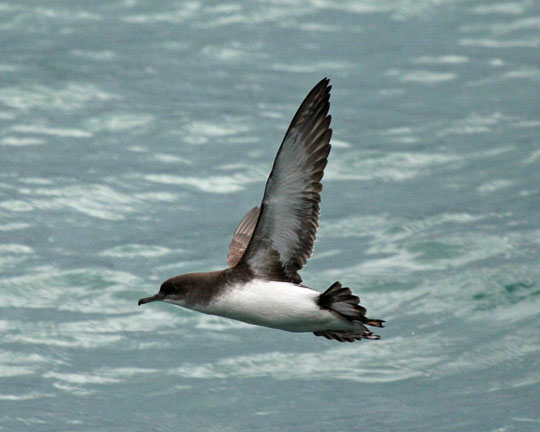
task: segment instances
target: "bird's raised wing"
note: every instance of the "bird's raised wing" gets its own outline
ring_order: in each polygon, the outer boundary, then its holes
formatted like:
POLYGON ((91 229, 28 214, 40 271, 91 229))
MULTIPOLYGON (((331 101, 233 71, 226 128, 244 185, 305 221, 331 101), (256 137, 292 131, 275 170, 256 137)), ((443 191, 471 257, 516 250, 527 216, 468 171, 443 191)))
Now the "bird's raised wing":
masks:
POLYGON ((331 137, 329 106, 330 89, 329 80, 325 78, 315 86, 302 103, 291 123, 277 154, 271 173, 267 181, 258 219, 251 240, 239 263, 247 264, 255 274, 275 280, 281 280, 300 283, 302 280, 298 273, 312 255, 320 211, 319 205, 322 188, 321 182, 331 146, 329 142, 331 137))
POLYGON ((241 259, 249 243, 256 225, 260 212, 260 207, 254 207, 246 214, 238 226, 230 243, 228 255, 228 265, 232 267, 236 266, 241 259))

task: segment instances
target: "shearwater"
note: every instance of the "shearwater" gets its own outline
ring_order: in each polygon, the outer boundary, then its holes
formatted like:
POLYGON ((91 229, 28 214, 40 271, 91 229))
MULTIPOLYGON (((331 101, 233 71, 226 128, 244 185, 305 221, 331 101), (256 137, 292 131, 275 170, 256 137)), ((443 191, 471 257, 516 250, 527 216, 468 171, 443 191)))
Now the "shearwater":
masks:
POLYGON ((351 342, 362 339, 379 339, 365 325, 383 327, 384 321, 365 317, 366 310, 351 290, 336 282, 322 293, 303 285, 299 272, 312 254, 320 212, 321 181, 331 147, 330 142, 331 134, 329 108, 330 88, 329 79, 325 78, 314 87, 301 104, 290 125, 279 149, 266 185, 261 205, 250 210, 238 226, 229 247, 228 268, 219 271, 184 274, 166 280, 156 295, 139 300, 139 305, 155 301, 163 301, 204 313, 225 317, 256 325, 294 332, 308 332, 342 342, 351 342))

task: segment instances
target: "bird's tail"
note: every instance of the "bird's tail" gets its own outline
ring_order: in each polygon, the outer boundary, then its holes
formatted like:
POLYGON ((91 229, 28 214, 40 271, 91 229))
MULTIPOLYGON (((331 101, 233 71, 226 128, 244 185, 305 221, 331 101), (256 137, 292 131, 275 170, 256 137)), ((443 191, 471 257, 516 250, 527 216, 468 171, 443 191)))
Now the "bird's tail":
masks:
POLYGON ((348 287, 342 287, 341 282, 334 282, 324 293, 320 294, 318 302, 319 307, 332 311, 344 319, 355 323, 357 330, 351 331, 318 331, 313 333, 317 336, 321 336, 343 342, 353 342, 360 339, 378 339, 381 337, 374 334, 364 326, 367 325, 377 327, 383 327, 384 320, 373 319, 365 317, 366 309, 360 305, 360 301, 359 297, 355 296, 348 287))

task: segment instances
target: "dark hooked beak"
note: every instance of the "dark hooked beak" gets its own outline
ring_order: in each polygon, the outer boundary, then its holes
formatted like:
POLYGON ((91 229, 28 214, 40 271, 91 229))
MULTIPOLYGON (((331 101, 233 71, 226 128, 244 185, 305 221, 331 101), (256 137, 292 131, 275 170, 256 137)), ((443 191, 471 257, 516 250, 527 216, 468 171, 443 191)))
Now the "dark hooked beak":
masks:
POLYGON ((139 306, 143 304, 144 304, 156 301, 162 300, 163 297, 164 296, 159 293, 149 297, 140 299, 138 303, 139 306))

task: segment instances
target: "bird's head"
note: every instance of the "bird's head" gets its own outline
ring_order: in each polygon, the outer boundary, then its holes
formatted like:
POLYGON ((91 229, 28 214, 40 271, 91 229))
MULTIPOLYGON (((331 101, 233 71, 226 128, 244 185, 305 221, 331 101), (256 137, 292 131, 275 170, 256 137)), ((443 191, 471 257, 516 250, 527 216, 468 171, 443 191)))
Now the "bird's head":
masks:
POLYGON ((158 293, 152 296, 140 299, 138 303, 140 305, 156 301, 163 301, 180 305, 182 305, 189 287, 189 279, 184 276, 188 275, 183 275, 174 277, 163 282, 158 293))

